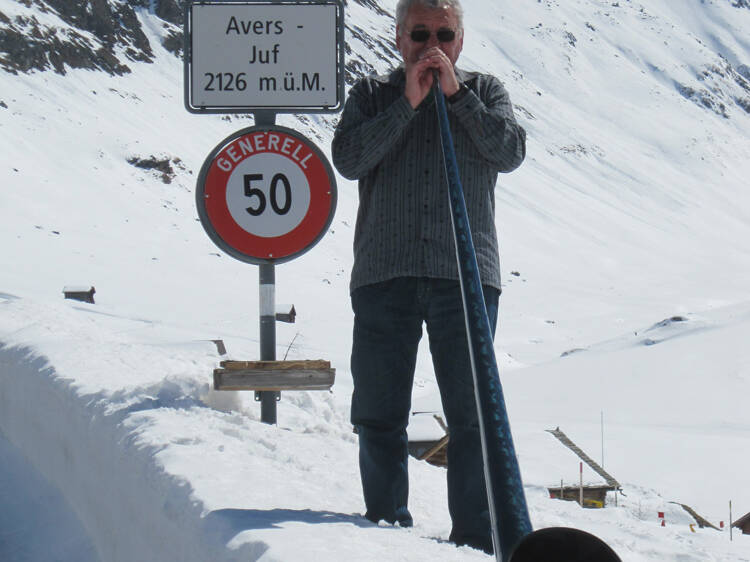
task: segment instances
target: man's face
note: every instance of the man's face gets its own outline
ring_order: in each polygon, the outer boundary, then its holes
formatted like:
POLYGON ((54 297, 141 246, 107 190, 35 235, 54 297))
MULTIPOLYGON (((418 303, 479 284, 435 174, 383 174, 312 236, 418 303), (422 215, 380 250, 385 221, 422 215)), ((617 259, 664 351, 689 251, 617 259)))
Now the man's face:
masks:
POLYGON ((423 6, 415 5, 408 12, 402 29, 397 25, 396 36, 396 45, 402 55, 405 65, 418 61, 422 53, 428 49, 436 46, 440 48, 454 65, 459 57, 463 43, 463 32, 459 29, 458 20, 452 8, 431 9, 423 6), (449 29, 456 32, 455 40, 442 43, 437 39, 436 32, 441 29, 449 29), (424 29, 430 31, 429 39, 425 42, 414 42, 409 34, 416 29, 424 29))

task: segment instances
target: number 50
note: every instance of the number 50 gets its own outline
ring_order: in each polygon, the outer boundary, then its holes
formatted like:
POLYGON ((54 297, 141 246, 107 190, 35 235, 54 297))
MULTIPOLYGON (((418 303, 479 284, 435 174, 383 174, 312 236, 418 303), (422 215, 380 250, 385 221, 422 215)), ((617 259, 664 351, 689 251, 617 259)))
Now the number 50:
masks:
MULTIPOLYGON (((270 185, 270 203, 274 212, 279 215, 284 215, 288 213, 292 204, 292 195, 290 182, 284 174, 278 173, 273 176, 270 185), (278 191, 279 183, 283 184, 284 201, 283 205, 279 205, 279 195, 278 191)), ((253 181, 263 181, 263 174, 246 174, 243 176, 244 186, 244 190, 246 197, 257 197, 257 207, 247 207, 246 211, 253 216, 259 216, 266 210, 267 202, 265 193, 260 189, 251 185, 253 181)))

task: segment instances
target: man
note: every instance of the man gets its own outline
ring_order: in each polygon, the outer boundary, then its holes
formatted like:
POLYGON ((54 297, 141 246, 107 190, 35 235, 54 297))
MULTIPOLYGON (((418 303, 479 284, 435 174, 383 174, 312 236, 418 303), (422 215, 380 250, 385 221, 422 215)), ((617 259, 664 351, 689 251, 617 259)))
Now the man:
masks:
POLYGON ((354 382, 351 417, 359 435, 361 475, 368 519, 410 526, 414 523, 408 510, 407 433, 416 356, 424 322, 427 326, 430 348, 450 437, 448 448, 448 502, 453 525, 450 541, 492 552, 491 532, 482 465, 481 448, 467 342, 433 88, 435 71, 447 101, 450 123, 491 324, 495 330, 500 290, 499 256, 494 221, 494 189, 498 173, 516 169, 525 157, 525 133, 515 120, 507 92, 493 76, 462 71, 454 67, 463 46, 462 8, 459 0, 399 0, 396 13, 396 44, 403 58, 403 65, 388 75, 362 79, 352 87, 332 143, 333 163, 345 178, 358 179, 360 200, 354 242, 354 261, 350 289, 355 317, 351 365, 354 382))

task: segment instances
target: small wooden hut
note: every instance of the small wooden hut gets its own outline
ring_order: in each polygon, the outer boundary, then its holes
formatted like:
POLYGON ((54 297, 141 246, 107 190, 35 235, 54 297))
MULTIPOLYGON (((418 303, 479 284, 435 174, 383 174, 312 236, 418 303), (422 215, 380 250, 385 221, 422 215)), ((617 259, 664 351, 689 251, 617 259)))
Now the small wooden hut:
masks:
POLYGON ((571 441, 565 433, 558 427, 553 430, 546 430, 551 434, 562 444, 573 452, 595 472, 605 480, 606 485, 551 486, 547 488, 551 498, 569 501, 576 501, 582 504, 582 507, 595 508, 601 508, 605 506, 607 492, 621 490, 619 482, 615 479, 571 441))
POLYGON ((551 499, 557 499, 580 502, 581 489, 583 493, 583 507, 592 508, 603 508, 606 504, 606 493, 615 490, 614 486, 604 485, 593 485, 587 484, 582 487, 578 485, 574 486, 552 487, 548 487, 548 491, 551 499))
POLYGON ((94 295, 96 291, 93 286, 65 286, 63 289, 64 298, 67 299, 77 300, 83 302, 94 304, 94 295))

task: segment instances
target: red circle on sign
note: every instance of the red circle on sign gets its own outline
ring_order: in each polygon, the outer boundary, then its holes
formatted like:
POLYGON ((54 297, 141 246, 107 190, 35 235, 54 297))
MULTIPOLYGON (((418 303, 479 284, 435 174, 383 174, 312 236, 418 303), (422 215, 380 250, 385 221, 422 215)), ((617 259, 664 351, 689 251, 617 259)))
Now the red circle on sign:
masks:
MULTIPOLYGON (((290 129, 279 127, 253 127, 238 132, 224 140, 212 153, 204 164, 198 183, 197 202, 201 220, 209 235, 220 247, 238 259, 254 263, 288 261, 310 248, 321 238, 331 221, 335 208, 336 194, 335 181, 328 160, 310 140, 290 129), (309 205, 301 219, 282 235, 274 236, 258 236, 239 224, 235 217, 250 211, 246 207, 230 209, 228 189, 233 172, 243 166, 247 167, 252 159, 262 154, 274 154, 278 158, 285 158, 300 170, 307 182, 307 186, 294 185, 295 189, 309 189, 309 205)), ((252 210, 252 204, 258 204, 258 200, 248 195, 247 203, 252 210)), ((265 211, 271 212, 269 206, 263 203, 265 211)), ((255 158, 259 161, 268 162, 268 158, 255 158)), ((272 173, 265 173, 265 182, 272 173)), ((307 201, 306 193, 302 200, 307 201)), ((247 220, 254 220, 248 215, 247 220)))

